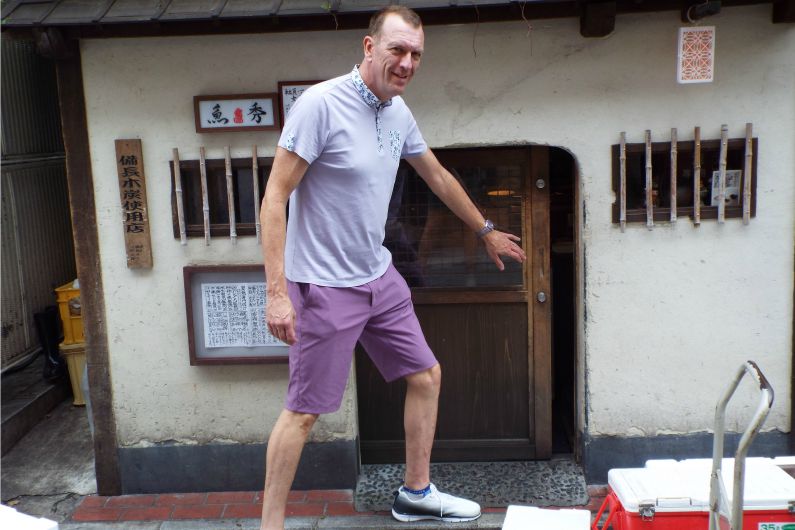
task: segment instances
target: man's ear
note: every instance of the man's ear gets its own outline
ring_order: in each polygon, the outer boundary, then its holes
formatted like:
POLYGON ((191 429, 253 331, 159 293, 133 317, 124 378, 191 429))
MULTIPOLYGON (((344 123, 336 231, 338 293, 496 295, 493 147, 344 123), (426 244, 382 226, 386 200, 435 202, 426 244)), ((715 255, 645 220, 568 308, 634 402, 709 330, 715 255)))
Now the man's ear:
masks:
POLYGON ((368 35, 363 38, 363 47, 364 55, 367 60, 372 60, 372 50, 375 44, 373 37, 368 35))

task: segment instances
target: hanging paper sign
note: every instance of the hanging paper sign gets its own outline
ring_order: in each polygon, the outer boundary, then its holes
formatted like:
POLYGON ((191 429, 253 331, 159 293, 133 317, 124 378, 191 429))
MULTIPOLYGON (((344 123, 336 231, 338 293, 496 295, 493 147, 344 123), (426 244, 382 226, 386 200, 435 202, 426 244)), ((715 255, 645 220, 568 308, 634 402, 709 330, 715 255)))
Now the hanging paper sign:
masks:
POLYGON ((275 102, 277 98, 277 94, 242 94, 238 95, 216 95, 194 96, 194 110, 196 133, 239 131, 241 130, 252 131, 278 130, 279 124, 275 102))
POLYGON ((150 234, 147 209, 146 186, 141 143, 141 139, 123 139, 115 141, 116 157, 127 260, 127 268, 151 268, 153 265, 150 234))

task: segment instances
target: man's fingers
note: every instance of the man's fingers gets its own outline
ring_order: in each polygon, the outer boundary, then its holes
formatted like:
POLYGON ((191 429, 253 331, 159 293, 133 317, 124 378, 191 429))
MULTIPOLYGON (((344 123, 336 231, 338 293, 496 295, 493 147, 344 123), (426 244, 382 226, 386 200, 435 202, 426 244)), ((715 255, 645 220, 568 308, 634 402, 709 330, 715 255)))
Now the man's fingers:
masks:
POLYGON ((283 326, 274 327, 271 333, 272 335, 281 341, 291 345, 295 342, 295 333, 293 325, 285 325, 283 326))
POLYGON ((290 345, 294 344, 296 341, 295 328, 293 323, 291 322, 286 331, 286 336, 284 342, 285 342, 290 345))
POLYGON ((504 264, 500 258, 498 253, 495 253, 490 256, 495 264, 500 271, 503 271, 505 267, 504 264))
POLYGON ((293 319, 281 319, 274 322, 269 322, 267 327, 269 331, 273 336, 281 341, 291 345, 296 342, 295 328, 293 319))
POLYGON ((516 249, 514 249, 513 254, 513 258, 517 261, 522 262, 526 260, 526 255, 524 251, 521 247, 517 245, 516 249))

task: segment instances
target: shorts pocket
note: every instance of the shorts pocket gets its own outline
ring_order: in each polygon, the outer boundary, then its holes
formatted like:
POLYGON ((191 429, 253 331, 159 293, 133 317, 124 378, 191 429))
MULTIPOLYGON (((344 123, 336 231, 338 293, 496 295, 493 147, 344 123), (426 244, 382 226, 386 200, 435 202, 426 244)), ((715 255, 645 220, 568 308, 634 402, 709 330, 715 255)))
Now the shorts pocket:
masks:
POLYGON ((310 300, 312 288, 312 284, 308 283, 298 283, 299 292, 301 297, 301 302, 302 307, 307 308, 310 304, 310 300))

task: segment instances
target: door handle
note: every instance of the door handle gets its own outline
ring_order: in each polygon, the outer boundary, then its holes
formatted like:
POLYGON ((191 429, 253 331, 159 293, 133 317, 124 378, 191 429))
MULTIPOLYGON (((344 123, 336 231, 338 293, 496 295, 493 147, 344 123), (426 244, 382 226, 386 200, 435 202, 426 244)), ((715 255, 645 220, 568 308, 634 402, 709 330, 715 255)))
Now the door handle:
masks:
POLYGON ((536 298, 538 302, 543 303, 547 300, 547 296, 545 292, 543 291, 539 291, 536 298))

